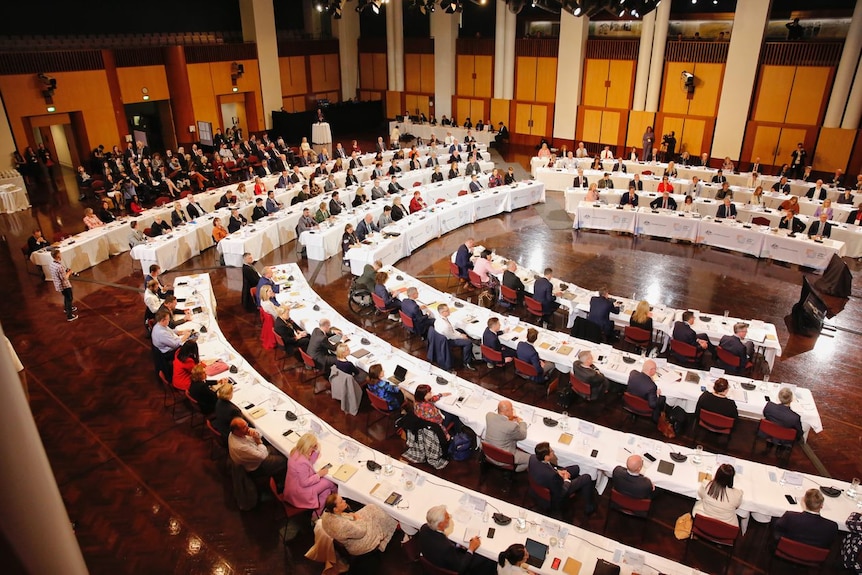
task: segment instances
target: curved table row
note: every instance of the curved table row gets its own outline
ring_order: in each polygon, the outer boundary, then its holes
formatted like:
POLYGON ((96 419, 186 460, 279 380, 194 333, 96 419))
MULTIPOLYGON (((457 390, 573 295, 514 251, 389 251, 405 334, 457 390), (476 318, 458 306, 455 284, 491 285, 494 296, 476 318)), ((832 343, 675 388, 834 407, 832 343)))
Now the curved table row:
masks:
MULTIPOLYGON (((408 134, 428 140, 432 134, 440 141, 443 141, 448 132, 462 144, 467 134, 468 130, 464 128, 439 125, 433 126, 427 123, 419 124, 406 120, 402 122, 390 121, 389 126, 389 133, 397 126, 402 135, 408 134)), ((497 133, 486 130, 478 131, 471 128, 470 133, 475 138, 476 142, 485 146, 489 146, 491 142, 495 141, 497 133)))
MULTIPOLYGON (((208 307, 203 313, 194 315, 194 322, 208 326, 208 332, 199 338, 201 358, 219 358, 238 368, 238 373, 230 375, 236 382, 233 400, 267 440, 286 456, 303 433, 313 431, 320 440, 321 455, 315 466, 317 470, 329 463, 333 466, 329 477, 337 482, 340 495, 367 504, 377 504, 398 521, 406 533, 414 533, 424 524, 426 512, 431 505, 446 504, 455 526, 448 537, 461 545, 475 533, 483 537, 478 553, 493 560, 512 543, 524 543, 526 536, 550 545, 551 536, 561 541, 557 547, 551 547, 539 573, 552 574, 551 564, 558 556, 564 563, 570 558, 581 563, 585 572, 591 572, 599 558, 620 563, 623 573, 661 573, 686 575, 692 572, 691 568, 619 543, 596 534, 521 508, 511 503, 484 495, 397 461, 391 462, 391 471, 387 476, 385 464, 390 461, 388 457, 337 431, 263 377, 237 353, 220 331, 212 308, 208 307), (491 525, 483 518, 482 505, 516 519, 522 512, 527 521, 527 531, 522 533, 515 529, 515 520, 508 526, 495 526, 496 534, 492 540, 484 536, 491 525), (394 507, 382 502, 394 490, 402 495, 402 500, 394 507), (365 460, 373 460, 385 466, 375 474, 364 466, 365 460), (355 471, 345 481, 334 478, 342 468, 355 471), (300 417, 294 422, 287 422, 284 415, 288 409, 300 417)), ((275 278, 284 288, 279 296, 280 300, 298 302, 293 315, 311 331, 318 319, 326 315, 356 339, 366 336, 381 355, 391 348, 386 342, 343 321, 306 283, 298 266, 288 264, 278 267, 275 278), (320 305, 322 312, 314 312, 311 307, 320 305), (291 276, 295 278, 291 286, 285 279, 291 276)), ((185 306, 200 305, 207 308, 212 298, 209 275, 178 277, 175 283, 177 297, 186 298, 185 306)), ((387 368, 391 371, 391 362, 413 359, 405 356, 386 358, 387 368)), ((467 383, 442 371, 440 375, 466 387, 467 383)))

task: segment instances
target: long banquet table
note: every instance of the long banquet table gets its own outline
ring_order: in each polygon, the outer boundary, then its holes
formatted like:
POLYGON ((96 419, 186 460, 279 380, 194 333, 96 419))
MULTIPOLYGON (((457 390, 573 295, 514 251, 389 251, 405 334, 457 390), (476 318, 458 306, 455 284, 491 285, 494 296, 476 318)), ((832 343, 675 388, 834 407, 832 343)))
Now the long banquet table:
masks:
MULTIPOLYGON (((215 320, 211 284, 207 274, 175 278, 177 297, 186 298, 185 306, 202 305, 204 311, 195 315, 190 327, 206 325, 209 330, 198 339, 202 358, 219 358, 238 368, 238 373, 230 375, 234 382, 234 402, 268 442, 287 456, 299 436, 309 431, 315 433, 320 441, 321 456, 315 465, 317 470, 330 463, 334 471, 328 476, 337 483, 341 495, 364 504, 376 504, 397 520, 406 533, 415 533, 425 521, 426 510, 433 504, 445 504, 454 519, 454 528, 448 535, 453 542, 462 543, 473 535, 483 536, 478 553, 493 560, 512 543, 523 543, 527 536, 549 545, 548 556, 536 572, 548 575, 558 573, 550 567, 557 556, 565 563, 570 558, 581 563, 586 572, 590 572, 599 558, 621 564, 622 574, 643 573, 691 574, 691 568, 619 543, 596 534, 524 509, 516 505, 463 487, 389 457, 366 446, 349 435, 339 432, 259 374, 228 342, 215 320), (491 510, 515 518, 509 526, 495 526, 495 538, 485 538, 491 510), (403 496, 398 505, 390 506, 382 501, 394 490, 403 496), (366 460, 373 460, 384 465, 375 474, 362 464, 366 460), (344 481, 334 477, 342 467, 356 471, 344 481), (284 414, 289 409, 299 417, 293 422, 286 421, 284 414), (519 517, 525 518, 525 530, 521 533, 515 528, 519 517), (557 542, 557 546, 550 546, 552 536, 557 542)), ((391 346, 372 334, 345 323, 306 283, 298 266, 289 264, 277 267, 275 278, 284 288, 278 297, 284 302, 290 301, 298 304, 292 315, 309 329, 325 314, 354 338, 365 337, 391 370, 393 361, 413 367, 412 357, 399 351, 397 358, 384 355, 391 346), (311 309, 316 303, 322 309, 319 314, 311 309), (291 276, 296 278, 291 285, 286 279, 291 276)), ((469 383, 428 367, 423 373, 437 374, 450 380, 453 386, 468 388, 469 383)))
MULTIPOLYGON (((428 140, 432 134, 442 142, 449 131, 462 145, 468 130, 460 127, 456 128, 449 126, 422 124, 417 124, 407 120, 402 122, 390 121, 389 126, 389 133, 397 126, 402 135, 410 134, 416 137, 420 137, 424 140, 428 140)), ((475 139, 477 143, 487 146, 495 139, 496 133, 487 130, 478 131, 472 128, 471 134, 475 139)))

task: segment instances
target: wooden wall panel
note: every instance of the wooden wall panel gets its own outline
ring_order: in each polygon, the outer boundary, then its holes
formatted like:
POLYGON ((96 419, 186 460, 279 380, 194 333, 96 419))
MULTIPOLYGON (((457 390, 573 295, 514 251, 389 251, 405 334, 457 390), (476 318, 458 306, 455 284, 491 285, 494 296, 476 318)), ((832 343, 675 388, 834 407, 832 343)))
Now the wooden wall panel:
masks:
POLYGON ((420 91, 429 94, 433 94, 435 90, 435 71, 434 54, 421 54, 421 61, 420 91))
POLYGON ((603 107, 606 105, 607 95, 607 89, 604 82, 608 79, 609 64, 609 60, 591 59, 587 59, 585 63, 584 75, 583 94, 582 102, 584 106, 603 107))
POLYGON ((602 113, 601 130, 599 141, 608 145, 611 145, 613 149, 618 141, 621 117, 621 113, 619 111, 607 110, 602 113))
POLYGON ((705 133, 707 128, 707 124, 705 120, 693 118, 685 118, 682 131, 677 133, 679 135, 678 146, 678 150, 683 150, 687 151, 694 157, 698 156, 705 151, 708 151, 710 147, 710 142, 705 141, 705 133))
POLYGON ((456 80, 456 94, 462 96, 474 96, 474 81, 473 77, 475 65, 475 56, 469 55, 457 55, 456 80))
POLYGON ((797 67, 787 109, 787 114, 784 121, 789 124, 817 125, 820 121, 821 111, 824 107, 824 101, 828 96, 827 88, 831 88, 830 77, 832 69, 828 67, 801 67, 797 67))
POLYGON ((531 129, 531 134, 536 135, 543 136, 548 134, 548 129, 551 109, 550 106, 540 105, 533 105, 531 110, 533 125, 531 129))
POLYGON ((607 100, 605 106, 609 108, 630 109, 632 101, 635 62, 631 60, 609 60, 608 78, 610 85, 607 91, 607 100))
POLYGON ((421 54, 405 54, 404 58, 405 58, 404 66, 405 72, 405 91, 414 92, 421 92, 421 77, 422 69, 421 54))
MULTIPOLYGON (((784 163, 790 163, 791 159, 790 153, 796 149, 798 143, 802 142, 804 144, 806 140, 807 132, 806 128, 798 128, 782 127, 780 136, 778 142, 776 164, 780 165, 784 163)), ((804 146, 810 151, 811 146, 804 146)))
POLYGON ((555 98, 557 67, 557 59, 548 57, 537 57, 535 96, 535 101, 541 102, 554 103, 555 98))
POLYGON ((684 117, 668 116, 662 115, 656 123, 655 131, 657 135, 657 139, 660 144, 663 133, 664 134, 668 134, 674 130, 677 140, 676 150, 678 154, 684 151, 689 151, 691 154, 691 150, 684 149, 681 142, 684 126, 684 117))
POLYGON ((420 94, 405 94, 405 103, 406 109, 412 113, 416 113, 417 109, 419 113, 424 113, 426 117, 430 117, 430 98, 428 95, 420 94))
POLYGON ((308 83, 305 56, 291 56, 279 58, 279 64, 282 92, 283 96, 289 96, 302 95, 308 92, 308 83))
POLYGON ((689 115, 713 117, 717 116, 718 106, 724 74, 724 64, 697 63, 692 66, 696 77, 695 90, 687 111, 689 115))
POLYGON ((666 62, 663 86, 661 97, 661 111, 670 114, 687 114, 689 106, 689 101, 687 97, 687 92, 683 89, 683 85, 680 79, 681 73, 685 70, 691 71, 692 66, 690 63, 676 62, 666 62))
MULTIPOLYGON (((210 68, 208 63, 190 64, 186 67, 189 83, 195 120, 211 122, 215 126, 221 126, 222 122, 220 112, 211 82, 210 68)), ((182 134, 187 134, 187 126, 177 127, 177 131, 182 134)))
POLYGON ((361 100, 370 101, 379 101, 383 99, 383 93, 379 91, 370 91, 360 90, 359 96, 361 100))
POLYGON ((793 82, 795 67, 789 66, 763 66, 760 70, 760 74, 754 107, 753 120, 759 122, 784 122, 793 82))
POLYGON ((515 100, 530 101, 535 101, 537 78, 537 59, 532 57, 516 57, 515 100))
POLYGON ((642 111, 632 111, 629 115, 629 120, 626 139, 626 148, 636 147, 640 149, 642 145, 642 137, 647 126, 654 126, 655 120, 655 113, 642 111))
POLYGON ((336 54, 318 54, 308 56, 311 75, 311 89, 313 92, 330 91, 340 91, 340 79, 339 56, 336 54))
POLYGON ((858 131, 838 128, 827 128, 823 127, 820 132, 813 160, 812 166, 815 171, 833 172, 837 168, 842 168, 848 165, 856 136, 858 131))
POLYGON ((597 142, 601 141, 602 111, 594 109, 584 109, 582 131, 579 139, 590 142, 597 142))
POLYGON ((296 112, 301 112, 306 111, 307 107, 305 94, 300 96, 286 96, 282 98, 283 106, 284 110, 291 113, 296 112))
POLYGON ((772 163, 776 150, 781 132, 781 128, 777 126, 754 126, 753 145, 749 156, 752 158, 761 157, 761 164, 768 165, 772 163))
POLYGON ((473 95, 478 97, 489 98, 493 95, 493 57, 489 55, 480 56, 475 56, 474 71, 476 76, 474 86, 473 95))
POLYGON ((387 91, 385 95, 386 113, 387 118, 394 119, 396 115, 402 114, 404 110, 402 100, 402 92, 392 91, 387 91))
POLYGON ((492 99, 490 105, 490 120, 493 124, 495 130, 499 128, 498 124, 501 120, 505 125, 511 129, 509 125, 510 109, 510 101, 502 99, 492 99))
MULTIPOLYGON (((215 126, 221 126, 221 116, 218 100, 218 96, 233 94, 231 78, 231 61, 194 64, 188 64, 189 83, 196 121, 203 121, 210 122, 215 126)), ((250 92, 254 93, 254 110, 245 110, 249 120, 248 131, 256 132, 264 129, 262 122, 264 115, 260 90, 258 65, 256 60, 244 60, 237 62, 244 65, 244 75, 237 80, 238 93, 245 93, 250 92)), ((183 132, 183 128, 178 128, 178 132, 183 132)))
POLYGON ((170 100, 170 95, 165 68, 162 64, 153 66, 126 67, 116 68, 122 101, 127 104, 145 101, 141 89, 145 87, 147 88, 150 101, 170 100))
POLYGON ((388 75, 386 57, 386 53, 374 53, 372 56, 374 75, 374 89, 379 90, 386 90, 388 87, 388 75))
POLYGON ((530 104, 515 103, 515 113, 514 132, 521 134, 530 134, 530 128, 529 123, 531 119, 532 107, 530 104))
POLYGON ((360 53, 360 85, 363 90, 386 91, 388 84, 388 77, 386 59, 386 54, 376 53, 360 53))
POLYGON ((461 121, 470 116, 471 110, 471 100, 466 98, 456 98, 456 117, 461 121))

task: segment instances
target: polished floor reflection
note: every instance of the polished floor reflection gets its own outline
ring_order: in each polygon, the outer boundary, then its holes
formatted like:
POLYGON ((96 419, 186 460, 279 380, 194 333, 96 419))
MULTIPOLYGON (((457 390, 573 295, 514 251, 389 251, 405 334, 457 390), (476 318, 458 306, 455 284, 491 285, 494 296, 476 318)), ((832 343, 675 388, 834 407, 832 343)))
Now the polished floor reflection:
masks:
MULTIPOLYGON (((321 567, 302 558, 311 541, 307 531, 282 549, 270 501, 249 512, 237 511, 222 463, 210 458, 210 447, 186 421, 175 423, 162 406, 162 394, 152 374, 148 344, 142 323, 141 274, 125 253, 82 273, 74 285, 80 320, 70 325, 62 321, 61 297, 28 266, 18 250, 35 224, 49 232, 80 228, 81 209, 73 183, 65 189, 41 191, 34 211, 0 216, 0 228, 6 240, 0 253, 5 279, 0 286, 0 321, 26 367, 32 396, 32 410, 91 573, 319 573, 321 567)), ((734 254, 667 242, 595 233, 576 233, 547 226, 541 211, 531 207, 469 226, 434 241, 398 265, 437 287, 445 287, 448 257, 468 235, 534 269, 551 266, 557 275, 589 288, 607 285, 612 293, 633 294, 670 305, 759 318, 776 324, 784 351, 771 378, 812 388, 826 429, 810 438, 810 448, 831 476, 847 480, 862 473, 859 456, 862 428, 857 420, 862 314, 859 297, 851 297, 831 322, 841 329, 814 339, 791 334, 785 320, 799 293, 801 271, 734 254)), ((168 278, 198 270, 210 272, 218 301, 219 325, 236 349, 262 373, 341 430, 396 457, 404 449, 400 441, 386 438, 382 424, 366 428, 365 407, 357 418, 345 417, 331 398, 313 395, 292 370, 279 372, 279 355, 259 347, 259 327, 239 304, 240 270, 219 267, 214 250, 210 250, 168 274, 168 278)), ((614 519, 607 535, 681 561, 685 544, 672 538, 673 521, 691 506, 692 500, 661 492, 642 540, 627 521, 614 519)), ((336 259, 322 263, 303 261, 299 263, 318 292, 351 321, 365 322, 346 308, 348 281, 336 259)), ((730 573, 760 573, 767 565, 767 526, 754 524, 739 544, 730 573)), ((476 460, 449 465, 440 475, 467 486, 521 502, 526 480, 520 477, 512 493, 504 496, 496 473, 479 486, 476 460)), ((575 413, 607 426, 620 426, 623 418, 617 403, 575 409, 575 413)), ((761 454, 751 454, 753 422, 743 422, 729 445, 730 454, 760 460, 761 454)), ((707 572, 721 569, 723 559, 713 551, 696 547, 688 561, 707 572)), ((405 573, 403 553, 394 544, 384 556, 379 573, 405 573)), ((603 499, 598 514, 587 520, 578 509, 573 522, 598 532, 603 528, 608 500, 603 499)), ((296 260, 292 243, 264 257, 262 265, 296 260)), ((815 472, 815 464, 797 448, 790 467, 815 472)), ((396 346, 402 343, 401 330, 381 323, 375 328, 396 346)), ((493 388, 496 382, 470 373, 467 377, 493 388)), ((635 432, 657 437, 653 430, 641 425, 635 432)), ((862 265, 847 261, 857 276, 862 265)), ((559 194, 549 194, 550 200, 563 202, 559 194)), ((826 572, 841 572, 834 562, 826 572)), ((676 440, 691 446, 689 437, 676 440)), ((858 278, 853 293, 861 293, 858 278)))

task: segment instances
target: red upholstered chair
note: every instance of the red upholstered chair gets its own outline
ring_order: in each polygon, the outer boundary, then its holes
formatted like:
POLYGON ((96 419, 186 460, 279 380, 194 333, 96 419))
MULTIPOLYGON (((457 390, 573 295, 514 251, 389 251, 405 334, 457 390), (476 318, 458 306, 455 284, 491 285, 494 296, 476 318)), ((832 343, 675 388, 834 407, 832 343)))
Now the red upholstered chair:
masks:
POLYGON ((585 382, 576 377, 573 372, 570 371, 569 382, 573 390, 578 396, 587 401, 592 401, 591 398, 592 390, 588 383, 585 382))
MULTIPOLYGON (((624 494, 612 488, 609 506, 603 530, 606 534, 611 511, 615 511, 633 518, 646 520, 650 511, 652 499, 637 499, 624 494)), ((643 536, 647 529, 638 529, 643 536)))
POLYGON ((502 449, 482 440, 481 445, 480 472, 480 483, 483 483, 489 468, 492 467, 497 468, 503 471, 505 481, 503 491, 508 492, 514 479, 516 470, 516 466, 514 453, 502 449))
POLYGON ((525 502, 528 495, 538 509, 544 513, 549 513, 551 510, 551 494, 548 488, 541 486, 536 483, 531 475, 527 472, 528 480, 528 489, 525 495, 525 502))
POLYGON ((444 198, 438 198, 435 202, 435 204, 439 204, 444 202, 447 200, 444 198))
MULTIPOLYGON (((278 490, 276 482, 274 478, 270 477, 269 486, 272 494, 278 504, 275 511, 281 510, 287 523, 297 517, 306 515, 310 518, 312 514, 312 510, 298 508, 285 501, 282 493, 278 490)), ((281 531, 282 535, 282 543, 286 544, 288 540, 286 537, 288 531, 285 526, 281 531)), ((303 528, 311 524, 309 520, 299 521, 299 526, 303 528)))
POLYGON ((172 201, 169 197, 161 196, 162 197, 158 197, 155 201, 155 206, 159 207, 171 202, 172 201))
POLYGON ((525 296, 524 301, 528 314, 539 321, 537 322, 541 324, 541 319, 544 315, 542 304, 540 302, 529 296, 525 296))
POLYGON ((748 360, 743 367, 741 358, 719 346, 716 349, 718 362, 718 366, 735 375, 745 375, 750 373, 753 363, 748 360))
POLYGON ((449 570, 435 565, 428 560, 425 556, 420 556, 419 561, 423 571, 427 575, 459 575, 456 571, 449 570))
POLYGON ((622 406, 623 410, 629 413, 631 417, 631 421, 635 421, 639 417, 643 417, 652 419, 653 410, 646 399, 634 395, 627 392, 623 396, 623 401, 622 406))
POLYGON ((514 307, 518 305, 518 295, 517 291, 508 287, 504 285, 500 285, 501 300, 507 303, 514 307))
POLYGON ((686 564, 687 556, 691 541, 699 539, 720 549, 729 548, 728 559, 724 570, 725 574, 734 554, 735 543, 740 533, 740 528, 706 516, 702 514, 694 515, 692 527, 691 536, 687 541, 684 556, 683 563, 686 564))
POLYGON ((468 276, 470 285, 475 288, 480 290, 483 289, 483 283, 478 273, 472 270, 468 270, 468 276))
POLYGON ((799 565, 807 567, 822 567, 829 555, 831 549, 813 546, 782 536, 779 540, 773 556, 770 560, 770 568, 766 572, 774 572, 771 570, 772 558, 778 558, 799 565))
POLYGON ((677 364, 689 367, 698 367, 700 363, 700 359, 703 352, 702 348, 691 345, 679 340, 670 339, 670 354, 669 358, 677 364))
POLYGON ((763 226, 767 226, 767 227, 771 226, 771 221, 767 218, 760 216, 758 216, 751 219, 751 223, 755 225, 763 226))
POLYGON ((758 438, 764 438, 768 441, 773 440, 784 442, 789 442, 789 449, 786 450, 786 459, 789 459, 792 450, 797 441, 797 433, 795 429, 782 426, 766 419, 761 419, 759 423, 758 429, 754 436, 752 447, 752 452, 755 449, 758 438))
POLYGON ((726 436, 729 445, 730 438, 735 422, 734 418, 725 416, 703 409, 700 412, 697 424, 698 429, 702 428, 713 433, 726 436))
POLYGON ((652 342, 652 333, 642 328, 631 326, 626 326, 624 329, 624 342, 631 344, 639 351, 646 348, 648 349, 652 342))
MULTIPOLYGON (((376 423, 384 419, 391 419, 392 415, 400 413, 397 409, 390 409, 390 408, 386 400, 378 396, 366 387, 365 391, 373 410, 382 416, 378 418, 372 423, 376 423)), ((387 438, 395 435, 397 431, 393 424, 387 434, 387 438)), ((370 410, 367 414, 366 423, 366 429, 370 428, 371 423, 369 421, 372 413, 370 410)))
POLYGON ((271 315, 261 308, 259 312, 262 324, 261 333, 261 343, 263 348, 270 350, 276 349, 276 340, 274 336, 274 321, 271 315))
POLYGON ((460 190, 457 195, 460 196, 464 196, 468 194, 469 193, 468 190, 460 190))

